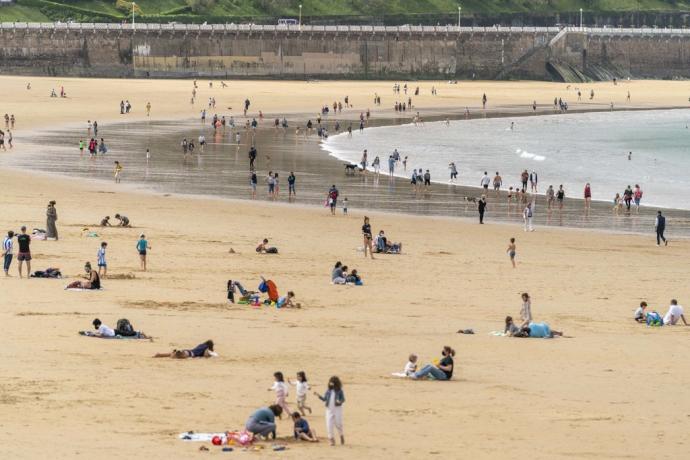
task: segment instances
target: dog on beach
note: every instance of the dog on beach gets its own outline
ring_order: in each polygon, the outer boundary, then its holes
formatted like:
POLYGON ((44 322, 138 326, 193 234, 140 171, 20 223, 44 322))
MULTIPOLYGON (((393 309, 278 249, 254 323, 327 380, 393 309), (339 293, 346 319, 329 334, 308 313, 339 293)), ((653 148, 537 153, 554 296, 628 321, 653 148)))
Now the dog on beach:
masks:
POLYGON ((471 197, 465 196, 464 199, 465 202, 468 203, 477 203, 477 198, 475 197, 471 197))

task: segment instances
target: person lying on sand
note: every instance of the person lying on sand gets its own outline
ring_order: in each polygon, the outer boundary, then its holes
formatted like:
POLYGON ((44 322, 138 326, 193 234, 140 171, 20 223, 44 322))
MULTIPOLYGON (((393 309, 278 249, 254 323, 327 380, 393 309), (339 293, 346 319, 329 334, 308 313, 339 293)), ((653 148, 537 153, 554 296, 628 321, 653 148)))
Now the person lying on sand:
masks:
POLYGON ((553 338, 559 336, 564 338, 564 333, 561 331, 552 330, 548 324, 544 322, 540 323, 531 322, 529 325, 521 327, 518 333, 515 333, 510 336, 516 337, 527 338, 525 337, 534 338, 553 338))
POLYGON ((210 339, 192 349, 179 350, 175 349, 168 353, 158 353, 153 356, 155 358, 167 358, 178 359, 197 358, 201 357, 208 358, 218 356, 214 351, 214 342, 210 339))
POLYGON ((86 274, 85 275, 86 281, 75 281, 69 284, 65 289, 91 289, 96 290, 101 289, 100 278, 97 271, 92 270, 90 262, 86 262, 84 269, 86 274))
POLYGON ((101 319, 95 318, 92 323, 96 332, 91 334, 84 334, 97 337, 110 338, 117 336, 126 337, 135 337, 141 339, 153 339, 147 335, 142 331, 135 331, 128 319, 120 319, 117 323, 117 327, 113 329, 102 323, 101 319))

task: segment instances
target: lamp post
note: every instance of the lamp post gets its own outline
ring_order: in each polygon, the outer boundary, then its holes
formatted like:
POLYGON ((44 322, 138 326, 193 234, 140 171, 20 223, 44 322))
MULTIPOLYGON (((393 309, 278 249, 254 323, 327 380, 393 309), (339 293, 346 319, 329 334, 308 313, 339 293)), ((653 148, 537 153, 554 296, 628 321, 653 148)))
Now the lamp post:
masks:
POLYGON ((133 31, 135 27, 135 11, 136 3, 134 2, 132 2, 132 27, 133 31))
POLYGON ((580 8, 580 30, 583 30, 583 10, 584 9, 580 8))
POLYGON ((460 30, 461 24, 461 6, 458 6, 458 27, 460 30))
POLYGON ((299 4, 299 23, 298 21, 299 30, 301 30, 301 24, 302 10, 302 6, 303 5, 299 4))

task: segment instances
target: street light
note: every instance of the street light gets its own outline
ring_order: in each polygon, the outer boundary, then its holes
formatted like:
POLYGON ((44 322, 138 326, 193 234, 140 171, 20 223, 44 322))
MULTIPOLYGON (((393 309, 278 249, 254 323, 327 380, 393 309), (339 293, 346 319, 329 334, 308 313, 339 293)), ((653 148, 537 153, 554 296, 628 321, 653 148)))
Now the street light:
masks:
POLYGON ((584 9, 580 8, 580 30, 583 30, 583 10, 584 9))
POLYGON ((461 6, 458 6, 458 27, 460 30, 461 24, 461 6))
POLYGON ((302 10, 302 6, 303 5, 299 4, 299 23, 298 21, 299 26, 299 30, 301 30, 301 24, 302 10))

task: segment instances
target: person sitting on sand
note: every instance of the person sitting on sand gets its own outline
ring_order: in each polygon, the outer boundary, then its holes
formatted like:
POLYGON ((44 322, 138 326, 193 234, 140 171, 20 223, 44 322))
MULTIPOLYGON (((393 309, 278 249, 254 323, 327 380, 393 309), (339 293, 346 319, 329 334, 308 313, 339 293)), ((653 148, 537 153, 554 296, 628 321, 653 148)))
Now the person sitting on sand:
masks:
POLYGON ((84 268, 86 281, 75 281, 69 284, 65 289, 83 289, 96 290, 101 289, 100 278, 97 271, 93 270, 92 269, 90 262, 86 262, 84 268))
POLYGON ((639 323, 645 323, 647 314, 645 310, 648 306, 646 301, 642 301, 641 303, 640 301, 640 305, 635 311, 634 316, 634 320, 639 323))
POLYGON ((417 369, 417 362, 418 358, 416 354, 410 354, 408 358, 408 362, 406 364, 404 368, 403 374, 408 377, 411 377, 416 373, 417 369))
POLYGON ((115 219, 119 220, 118 226, 123 227, 130 227, 130 222, 128 218, 126 216, 118 214, 115 214, 115 219))
POLYGON ((287 295, 279 297, 277 304, 277 308, 301 308, 301 304, 294 302, 295 295, 294 291, 288 291, 287 295))
POLYGON ((101 227, 112 226, 110 222, 110 216, 106 216, 101 220, 100 225, 101 227))
POLYGON ((684 311, 682 306, 678 304, 677 299, 672 299, 670 304, 669 309, 663 319, 663 325, 674 325, 678 324, 679 320, 682 320, 685 326, 689 325, 684 316, 684 311))
POLYGON ((100 319, 97 318, 93 320, 92 324, 96 330, 96 331, 93 335, 97 337, 101 337, 105 338, 114 337, 116 336, 115 330, 102 323, 100 319))
POLYGON ((237 288, 240 292, 241 296, 242 296, 240 300, 246 299, 250 294, 242 285, 239 281, 235 280, 228 280, 227 285, 227 298, 230 303, 234 303, 235 301, 234 295, 237 288))
POLYGON ((299 412, 293 412, 292 417, 294 424, 294 435, 295 439, 307 441, 312 442, 319 442, 315 432, 311 428, 307 421, 303 418, 299 412))
POLYGON ((344 265, 339 261, 337 261, 332 272, 332 284, 346 284, 347 271, 348 267, 344 265))
POLYGON ((217 355, 214 351, 214 343, 212 340, 208 340, 191 349, 179 350, 175 349, 168 353, 158 353, 153 356, 155 358, 168 358, 177 359, 198 358, 202 357, 207 358, 217 356, 217 355))
POLYGON ((270 436, 272 439, 276 439, 276 428, 275 417, 281 417, 283 410, 279 405, 272 405, 270 406, 261 408, 257 410, 250 416, 245 425, 245 429, 255 435, 267 438, 270 436))
POLYGON ((505 320, 505 324, 504 335, 511 337, 527 337, 529 333, 524 331, 520 328, 515 325, 512 316, 507 316, 505 320))
POLYGON ((268 247, 269 240, 265 238, 264 238, 262 242, 261 241, 257 247, 256 248, 256 253, 271 254, 277 254, 279 250, 275 247, 268 247))
POLYGON ((391 243, 385 235, 385 231, 381 230, 375 239, 374 243, 377 253, 396 254, 400 254, 402 247, 402 243, 391 243))
POLYGON ((354 284, 358 286, 362 285, 363 283, 361 278, 358 274, 358 270, 354 269, 346 276, 346 283, 349 284, 354 284))
POLYGON ((443 357, 437 365, 431 364, 427 365, 419 371, 410 376, 415 379, 428 379, 430 374, 435 380, 449 380, 452 378, 454 366, 453 357, 455 355, 455 351, 449 346, 444 346, 442 353, 443 357))

